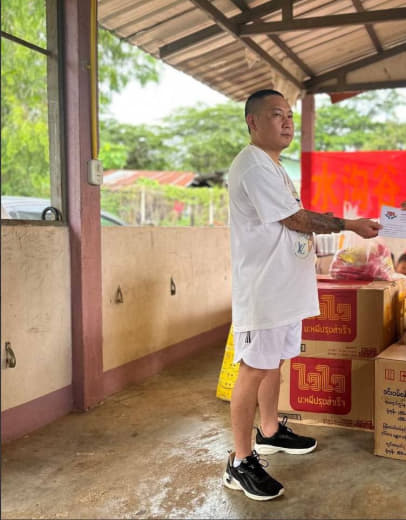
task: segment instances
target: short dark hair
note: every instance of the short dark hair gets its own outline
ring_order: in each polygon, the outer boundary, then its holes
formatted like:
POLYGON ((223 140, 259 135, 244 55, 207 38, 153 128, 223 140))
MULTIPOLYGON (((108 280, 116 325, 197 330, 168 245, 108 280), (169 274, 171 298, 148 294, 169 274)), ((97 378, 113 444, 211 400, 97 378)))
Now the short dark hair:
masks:
POLYGON ((257 101, 262 99, 268 96, 275 95, 279 96, 284 97, 283 94, 278 91, 271 89, 264 89, 255 92, 248 97, 245 106, 245 119, 249 113, 253 113, 257 106, 257 101))
POLYGON ((403 253, 398 259, 397 263, 400 264, 398 263, 406 262, 406 253, 403 253))

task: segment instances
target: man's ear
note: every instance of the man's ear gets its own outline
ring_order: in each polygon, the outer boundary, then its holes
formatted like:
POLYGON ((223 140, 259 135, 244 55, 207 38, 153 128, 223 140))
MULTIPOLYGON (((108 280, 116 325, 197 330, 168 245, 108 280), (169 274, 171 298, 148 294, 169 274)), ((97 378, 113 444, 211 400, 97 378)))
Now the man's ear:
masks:
POLYGON ((246 118, 246 122, 250 130, 256 130, 256 125, 255 118, 254 114, 247 114, 246 118))

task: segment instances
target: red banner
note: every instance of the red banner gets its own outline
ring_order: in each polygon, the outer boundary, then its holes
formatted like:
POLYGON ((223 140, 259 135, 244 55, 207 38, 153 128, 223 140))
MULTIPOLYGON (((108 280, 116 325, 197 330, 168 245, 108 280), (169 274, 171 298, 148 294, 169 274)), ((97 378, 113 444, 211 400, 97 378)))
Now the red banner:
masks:
POLYGON ((375 218, 379 217, 381 205, 386 205, 399 207, 402 201, 406 201, 406 151, 376 151, 372 152, 303 152, 301 159, 301 170, 302 174, 301 189, 301 196, 304 208, 319 212, 333 212, 335 216, 343 217, 346 210, 364 217, 375 218))

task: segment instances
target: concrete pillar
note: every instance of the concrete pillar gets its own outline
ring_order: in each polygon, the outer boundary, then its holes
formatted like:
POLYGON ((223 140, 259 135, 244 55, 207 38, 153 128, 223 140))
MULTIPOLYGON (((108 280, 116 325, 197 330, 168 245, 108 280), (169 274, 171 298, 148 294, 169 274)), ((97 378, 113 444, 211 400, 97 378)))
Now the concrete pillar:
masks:
POLYGON ((97 404, 103 397, 102 309, 101 250, 100 188, 87 183, 87 164, 91 157, 90 84, 89 64, 90 58, 90 1, 63 0, 64 10, 65 94, 66 173, 68 218, 70 233, 71 267, 72 341, 72 380, 75 409, 85 410, 97 404))

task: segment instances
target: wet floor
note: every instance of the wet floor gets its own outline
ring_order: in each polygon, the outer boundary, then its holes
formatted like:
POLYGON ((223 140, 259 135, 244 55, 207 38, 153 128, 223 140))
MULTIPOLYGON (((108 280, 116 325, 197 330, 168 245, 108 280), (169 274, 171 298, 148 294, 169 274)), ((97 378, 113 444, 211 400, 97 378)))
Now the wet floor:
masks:
POLYGON ((295 432, 317 437, 320 446, 315 452, 302 456, 279 454, 266 457, 270 464, 270 473, 285 485, 285 496, 268 502, 256 502, 248 499, 240 492, 222 488, 221 481, 228 450, 232 446, 229 425, 229 404, 215 398, 215 391, 224 348, 220 347, 208 350, 153 377, 143 384, 131 387, 112 396, 95 409, 85 414, 72 414, 28 436, 3 446, 2 491, 2 518, 18 519, 55 518, 79 519, 118 518, 151 519, 338 519, 406 519, 405 462, 373 456, 373 433, 367 431, 294 425, 295 432))

